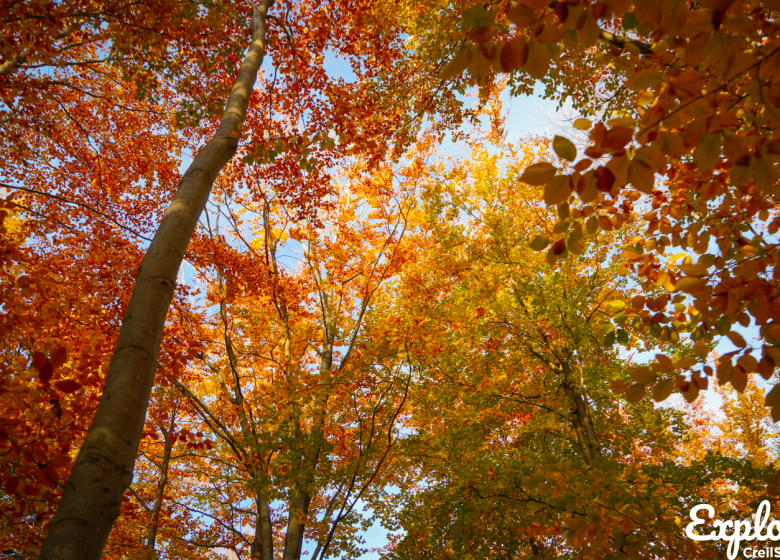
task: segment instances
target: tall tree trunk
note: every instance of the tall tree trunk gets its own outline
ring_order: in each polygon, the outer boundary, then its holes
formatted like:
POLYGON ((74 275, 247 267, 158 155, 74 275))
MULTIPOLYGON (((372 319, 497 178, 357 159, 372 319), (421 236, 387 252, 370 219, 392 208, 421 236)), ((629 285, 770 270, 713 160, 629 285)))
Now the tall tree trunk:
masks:
POLYGON ((244 120, 249 100, 266 49, 266 15, 275 0, 260 0, 252 15, 252 42, 239 70, 218 129, 207 145, 199 152, 183 176, 174 199, 167 210, 141 264, 133 292, 125 314, 96 415, 77 458, 39 557, 43 560, 98 560, 119 511, 123 493, 131 481, 153 382, 165 319, 174 292, 175 282, 189 241, 208 198, 213 182, 237 149, 239 130, 244 120))
POLYGON ((333 350, 335 335, 335 327, 333 319, 333 307, 338 308, 338 303, 334 306, 329 297, 324 297, 325 323, 325 343, 322 354, 320 369, 321 388, 315 400, 310 438, 310 445, 303 445, 304 453, 298 471, 295 475, 297 491, 289 506, 287 529, 283 554, 283 560, 300 560, 305 530, 305 524, 300 514, 307 515, 311 497, 311 488, 314 481, 314 472, 319 461, 324 435, 324 424, 327 402, 330 397, 333 350))
POLYGON ((262 492, 258 491, 256 494, 256 506, 257 510, 254 541, 253 541, 250 554, 251 560, 273 560, 273 536, 272 531, 270 507, 262 492))
POLYGON ((157 485, 155 496, 155 500, 150 510, 151 518, 150 524, 147 533, 146 548, 151 557, 154 552, 156 543, 156 538, 159 525, 159 516, 162 506, 164 494, 168 479, 168 474, 173 444, 172 433, 175 427, 175 421, 176 415, 174 410, 171 414, 170 425, 168 429, 162 428, 164 439, 164 447, 161 468, 161 475, 157 485))
POLYGON ((590 464, 592 460, 601 457, 601 448, 588 410, 587 403, 578 388, 572 380, 572 373, 568 364, 564 363, 563 368, 564 381, 563 383, 564 391, 571 401, 574 407, 572 414, 572 421, 581 447, 587 463, 590 464))

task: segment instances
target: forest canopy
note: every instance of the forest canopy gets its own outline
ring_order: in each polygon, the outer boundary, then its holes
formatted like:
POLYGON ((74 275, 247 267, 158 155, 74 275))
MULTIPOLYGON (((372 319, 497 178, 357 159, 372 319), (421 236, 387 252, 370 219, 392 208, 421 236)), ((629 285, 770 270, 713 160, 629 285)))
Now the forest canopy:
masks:
MULTIPOLYGON (((751 519, 763 502, 778 511, 780 318, 780 134, 780 3, 775 0, 539 0, 451 1, 283 0, 144 2, 2 0, 0 91, 0 558, 82 559, 245 558, 253 560, 539 558, 585 559, 735 558, 721 520, 751 519), (537 96, 567 109, 547 116, 557 127, 550 135, 513 136, 505 101, 537 96), (692 508, 704 503, 715 509, 692 534, 687 528, 692 508)), ((767 538, 741 546, 773 547, 767 538)))

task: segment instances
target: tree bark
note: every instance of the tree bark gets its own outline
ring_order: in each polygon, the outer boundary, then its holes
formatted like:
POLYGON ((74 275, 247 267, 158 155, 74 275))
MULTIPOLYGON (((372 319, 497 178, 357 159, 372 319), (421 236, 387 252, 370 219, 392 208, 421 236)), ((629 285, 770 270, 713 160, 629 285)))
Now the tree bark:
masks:
POLYGON ((334 297, 325 290, 322 294, 322 299, 324 346, 321 358, 319 376, 321 384, 314 406, 311 432, 309 438, 311 445, 303 445, 304 453, 296 477, 297 492, 289 505, 287 529, 282 560, 300 560, 305 530, 305 524, 300 514, 307 515, 311 497, 311 490, 314 480, 314 472, 319 461, 324 435, 323 431, 327 402, 330 395, 333 352, 335 341, 335 310, 339 309, 341 301, 339 296, 334 297))
POLYGON ((261 0, 252 13, 252 41, 229 96, 226 108, 217 131, 208 143, 197 155, 181 179, 176 195, 167 210, 141 264, 133 292, 125 314, 96 414, 69 478, 61 501, 39 556, 40 560, 98 560, 119 511, 122 497, 131 480, 154 378, 165 319, 174 293, 175 282, 189 241, 207 201, 213 182, 221 170, 236 152, 240 130, 245 117, 249 99, 266 49, 266 15, 275 0, 261 0))
POLYGON ((585 399, 571 379, 571 371, 568 365, 564 364, 563 369, 564 380, 563 384, 564 390, 574 406, 572 417, 572 421, 580 444, 582 448, 587 463, 590 464, 592 460, 601 457, 601 448, 587 406, 585 399))
POLYGON ((151 519, 147 534, 146 547, 151 558, 154 553, 159 522, 159 516, 163 501, 165 489, 167 485, 169 467, 173 444, 172 434, 175 428, 175 424, 176 414, 174 409, 171 414, 170 425, 168 429, 162 428, 164 439, 164 445, 163 456, 161 466, 161 475, 157 485, 155 496, 155 500, 150 511, 151 519))

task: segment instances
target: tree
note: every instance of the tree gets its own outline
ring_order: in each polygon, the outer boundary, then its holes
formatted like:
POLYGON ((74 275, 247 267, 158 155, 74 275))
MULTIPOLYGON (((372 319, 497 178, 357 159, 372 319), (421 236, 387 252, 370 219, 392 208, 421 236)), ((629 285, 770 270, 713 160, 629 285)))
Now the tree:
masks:
MULTIPOLYGON (((524 181, 546 186, 545 202, 561 207, 574 194, 596 211, 596 227, 614 230, 640 216, 631 210, 622 219, 607 212, 622 200, 644 209, 645 233, 625 249, 625 265, 640 274, 646 291, 658 286, 681 295, 665 298, 637 298, 628 314, 635 325, 664 340, 690 333, 692 340, 708 342, 719 336, 728 336, 738 349, 721 358, 718 379, 743 391, 750 371, 769 378, 780 360, 771 331, 776 323, 774 300, 776 243, 772 242, 778 175, 774 153, 774 101, 777 29, 774 4, 727 1, 695 3, 673 0, 655 6, 627 1, 573 3, 526 0, 512 5, 501 3, 490 10, 478 5, 461 12, 470 42, 451 61, 444 76, 456 76, 466 69, 478 81, 489 79, 494 71, 513 73, 509 82, 517 89, 529 79, 543 79, 548 85, 547 94, 563 100, 582 88, 591 95, 574 103, 586 117, 598 116, 601 123, 580 117, 573 126, 588 131, 590 144, 576 163, 577 149, 569 139, 556 137, 551 147, 559 157, 572 163, 558 168, 546 162, 528 170, 524 181), (761 327, 762 345, 752 349, 731 326, 738 322, 746 327, 753 321, 761 327), (584 61, 586 79, 565 70, 584 61), (670 246, 690 252, 680 260, 665 253, 670 246), (613 200, 594 199, 601 192, 613 200), (673 306, 688 301, 682 312, 673 306)), ((691 366, 666 370, 660 382, 674 380, 679 391, 694 399, 713 370, 708 364, 686 378, 680 374, 691 366)), ((553 261, 565 255, 564 245, 552 246, 547 255, 553 261)), ((552 240, 570 238, 563 231, 552 240)), ((775 398, 768 398, 767 406, 775 406, 775 398)))
MULTIPOLYGON (((619 557, 639 555, 650 557, 708 557, 714 550, 686 538, 674 518, 684 516, 705 490, 725 500, 735 482, 754 496, 763 493, 762 475, 742 459, 730 461, 715 450, 705 459, 679 464, 676 459, 696 447, 679 412, 654 410, 647 402, 627 405, 611 391, 616 383, 642 380, 604 335, 640 350, 662 350, 690 360, 693 351, 679 344, 656 342, 620 318, 634 295, 613 252, 616 232, 584 231, 574 238, 588 249, 574 250, 553 269, 535 252, 539 230, 550 232, 562 217, 544 205, 541 192, 516 181, 537 156, 532 143, 492 155, 483 145, 474 146, 469 159, 431 167, 415 229, 420 258, 403 272, 396 303, 387 312, 403 319, 404 347, 415 376, 410 391, 409 437, 402 444, 401 492, 393 498, 385 524, 403 530, 389 554, 390 558, 513 557, 524 554, 576 557, 619 557), (702 480, 724 480, 710 489, 702 480)), ((575 217, 582 209, 574 204, 566 210, 575 217)))
MULTIPOLYGON (((223 39, 245 26, 246 8, 243 4, 218 8, 188 4, 179 6, 149 6, 149 12, 136 6, 111 6, 102 11, 58 11, 51 34, 35 24, 45 6, 22 7, 9 21, 15 34, 4 53, 4 98, 12 109, 5 124, 21 130, 10 153, 19 153, 13 177, 21 178, 29 145, 56 130, 53 110, 36 115, 27 101, 37 94, 52 99, 72 126, 81 124, 71 111, 74 105, 81 111, 114 98, 116 89, 148 103, 109 104, 128 112, 162 113, 172 107, 177 125, 188 126, 213 113, 225 88, 219 83, 220 70, 230 76, 237 65, 236 45, 223 39), (79 84, 79 79, 94 74, 105 77, 114 91, 96 93, 88 79, 79 84), (54 38, 38 45, 29 43, 30 29, 54 38), (56 97, 63 91, 71 93, 72 107, 56 97), (202 55, 220 60, 218 69, 204 62, 202 55), (165 16, 146 19, 153 12, 165 16), (105 58, 94 58, 95 53, 108 54, 105 58), (127 65, 127 59, 144 62, 127 65), (52 70, 36 73, 36 67, 52 70), (194 81, 202 73, 207 79, 194 81), (56 30, 68 23, 63 33, 56 30)), ((80 516, 99 527, 91 555, 101 547, 119 503, 119 496, 129 481, 153 377, 162 328, 181 259, 217 172, 235 151, 250 95, 265 46, 265 21, 271 2, 253 7, 253 42, 236 79, 226 112, 212 139, 193 162, 193 173, 185 174, 171 207, 188 210, 183 214, 168 211, 148 251, 125 317, 142 326, 138 332, 143 340, 127 339, 132 326, 128 322, 116 348, 129 348, 126 362, 120 349, 110 371, 126 371, 125 379, 109 372, 102 402, 113 402, 100 408, 91 434, 110 434, 100 427, 113 425, 115 449, 106 449, 91 436, 74 468, 58 519, 54 524, 49 541, 54 542, 69 535, 84 545, 88 542, 66 527, 80 516), (77 493, 94 491, 98 486, 77 481, 95 478, 85 473, 93 468, 104 472, 110 496, 101 491, 73 502, 77 493), (81 468, 100 455, 108 467, 81 468), (131 424, 134 434, 125 446, 123 434, 131 424), (105 508, 94 501, 98 495, 106 496, 105 508), (129 398, 128 406, 112 404, 129 398), (151 313, 147 330, 144 313, 151 313)), ((397 100, 382 108, 397 125, 397 146, 408 142, 416 127, 409 118, 416 110, 429 111, 431 85, 439 85, 433 72, 404 99, 403 90, 387 91, 382 81, 371 83, 380 74, 398 75, 411 60, 390 57, 402 47, 399 28, 386 26, 388 8, 354 10, 348 1, 341 11, 352 16, 355 31, 336 51, 368 60, 357 72, 366 83, 343 96, 346 87, 335 87, 321 72, 323 57, 316 49, 327 49, 338 28, 335 18, 306 3, 288 6, 299 15, 298 24, 276 17, 276 30, 271 36, 280 54, 275 63, 288 87, 277 121, 269 115, 245 160, 268 163, 282 152, 286 157, 271 169, 288 168, 294 157, 309 175, 279 186, 287 195, 299 201, 299 214, 314 213, 322 191, 305 192, 309 186, 320 185, 311 154, 346 153, 367 149, 376 154, 392 146, 382 114, 372 110, 375 102, 397 100), (315 134, 298 132, 289 124, 310 110, 315 134), (326 124, 335 125, 344 147, 334 150, 333 140, 325 137, 326 124), (332 98, 328 103, 317 97, 323 93, 332 98), (368 48, 358 45, 371 35, 368 48), (270 131, 286 132, 276 138, 270 131)), ((137 229, 124 225, 124 216, 104 212, 76 198, 54 194, 49 184, 39 189, 7 182, 5 187, 75 205, 137 234, 137 229)), ((100 155, 86 159, 95 165, 79 172, 93 179, 103 169, 100 155)), ((276 79, 267 81, 269 100, 274 98, 276 79)), ((58 137, 52 145, 60 147, 69 141, 58 137)), ((173 130, 169 139, 174 145, 179 138, 173 130)), ((119 190, 117 199, 122 200, 128 191, 119 190)), ((190 136, 196 142, 203 129, 190 136)), ((141 222, 149 223, 148 208, 141 222)))

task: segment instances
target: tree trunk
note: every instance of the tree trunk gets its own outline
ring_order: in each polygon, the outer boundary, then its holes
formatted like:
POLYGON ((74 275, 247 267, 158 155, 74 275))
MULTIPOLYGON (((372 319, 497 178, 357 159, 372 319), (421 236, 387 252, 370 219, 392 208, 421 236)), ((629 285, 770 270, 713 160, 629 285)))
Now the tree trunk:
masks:
POLYGON ((575 385, 571 380, 571 372, 568 366, 564 365, 563 371, 564 377, 563 387, 566 394, 571 400, 574 407, 572 415, 572 421, 581 447, 587 463, 590 464, 592 460, 601 457, 601 448, 588 410, 586 401, 575 385))
POLYGON ((214 179, 236 151, 240 132, 254 84, 265 53, 266 15, 275 0, 261 0, 252 13, 252 41, 231 91, 219 128, 206 146, 198 153, 182 178, 175 196, 164 216, 140 267, 134 289, 124 317, 96 415, 77 458, 39 557, 43 560, 98 560, 119 511, 123 493, 130 484, 154 378, 163 329, 179 269, 189 241, 208 198, 214 179))
POLYGON ((162 507, 165 489, 167 484, 169 467, 173 444, 172 434, 175 427, 175 421, 176 415, 174 410, 171 414, 170 425, 168 429, 162 428, 164 439, 164 447, 161 468, 161 475, 157 485, 155 496, 155 500, 150 511, 151 517, 150 525, 147 532, 146 549, 152 558, 155 549, 157 532, 159 524, 159 514, 162 507))
POLYGON ((255 535, 250 555, 252 560, 273 560, 273 539, 270 508, 262 493, 259 490, 256 494, 256 504, 257 510, 255 531, 255 535))
POLYGON ((325 342, 320 365, 320 377, 322 386, 315 401, 311 433, 309 438, 311 442, 310 446, 304 445, 304 455, 296 475, 298 491, 289 506, 287 529, 283 554, 283 560, 300 560, 305 530, 305 524, 299 514, 307 515, 311 497, 311 490, 314 480, 314 472, 319 461, 324 435, 323 431, 327 402, 330 395, 332 362, 335 331, 333 320, 333 307, 338 307, 338 303, 334 306, 328 297, 324 297, 323 308, 325 312, 324 323, 325 342))

